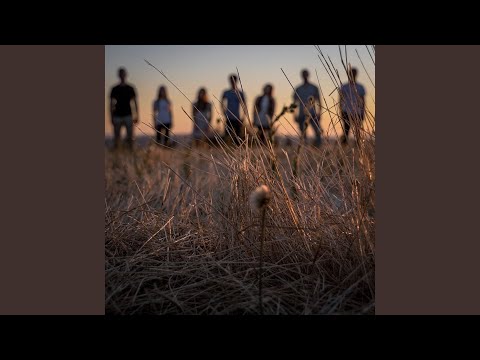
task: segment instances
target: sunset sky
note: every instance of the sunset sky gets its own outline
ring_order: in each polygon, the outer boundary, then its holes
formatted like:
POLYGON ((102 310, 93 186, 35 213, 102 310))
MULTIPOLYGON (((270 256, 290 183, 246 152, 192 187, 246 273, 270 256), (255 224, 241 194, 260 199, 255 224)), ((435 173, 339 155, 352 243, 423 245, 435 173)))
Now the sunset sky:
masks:
MULTIPOLYGON (((152 124, 152 102, 156 98, 159 85, 165 85, 174 108, 173 134, 189 134, 192 130, 192 123, 182 110, 182 106, 189 115, 192 107, 189 100, 195 101, 199 87, 206 87, 210 99, 219 110, 219 104, 215 97, 220 98, 223 91, 229 88, 228 75, 239 71, 246 96, 248 110, 251 111, 255 97, 261 94, 262 86, 268 82, 274 85, 274 96, 277 102, 276 113, 280 112, 283 105, 290 105, 293 91, 281 68, 295 87, 301 83, 300 71, 306 67, 310 72, 310 81, 318 86, 316 70, 323 94, 327 100, 327 105, 332 106, 337 100, 337 94, 328 95, 334 90, 335 86, 318 58, 319 53, 313 45, 165 45, 141 46, 107 45, 105 49, 105 135, 112 135, 109 111, 109 96, 111 87, 118 83, 117 70, 121 65, 129 71, 127 81, 136 87, 140 109, 140 130, 135 131, 138 137, 143 133, 154 136, 154 131, 148 126, 152 124), (144 62, 144 58, 164 72, 169 79, 189 98, 187 99, 157 71, 144 62)), ((347 49, 348 61, 359 70, 358 82, 365 86, 367 93, 367 108, 375 115, 375 89, 371 82, 375 83, 375 66, 365 46, 361 45, 348 45, 347 49), (357 50, 372 82, 365 72, 355 50, 357 50)), ((343 81, 347 80, 340 60, 339 47, 333 45, 320 46, 325 56, 329 56, 338 70, 343 81)), ((281 120, 280 134, 295 133, 286 120, 281 120)), ((326 131, 331 120, 325 113, 322 117, 322 126, 326 131)), ((287 118, 293 123, 291 114, 286 114, 287 118)), ((213 119, 220 117, 214 112, 213 119)))

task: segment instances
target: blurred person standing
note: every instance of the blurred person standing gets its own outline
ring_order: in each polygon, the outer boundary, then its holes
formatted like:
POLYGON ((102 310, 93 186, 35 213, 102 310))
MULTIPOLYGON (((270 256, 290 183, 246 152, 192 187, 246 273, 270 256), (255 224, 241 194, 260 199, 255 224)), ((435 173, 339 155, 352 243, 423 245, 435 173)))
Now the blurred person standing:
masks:
POLYGON ((364 119, 365 113, 365 99, 366 91, 364 87, 356 81, 358 70, 355 68, 349 68, 347 73, 348 83, 341 85, 339 92, 340 113, 341 121, 344 133, 341 139, 341 144, 347 144, 350 130, 352 126, 356 126, 355 130, 359 131, 361 125, 364 119))
POLYGON ((207 92, 205 88, 200 88, 197 97, 197 101, 193 104, 192 111, 194 125, 192 134, 193 140, 193 144, 197 145, 202 142, 209 139, 211 135, 211 125, 212 113, 211 104, 208 100, 207 92))
POLYGON ((225 136, 233 138, 234 143, 238 144, 243 137, 242 134, 242 127, 243 121, 240 115, 240 109, 242 102, 246 105, 245 94, 238 87, 238 79, 236 75, 233 74, 228 77, 232 88, 223 92, 221 99, 222 103, 221 104, 226 120, 225 136))
POLYGON ((120 79, 120 83, 112 88, 110 95, 110 109, 111 119, 114 129, 114 147, 118 148, 120 141, 121 130, 124 126, 127 132, 126 139, 127 144, 131 149, 133 145, 133 124, 139 122, 139 109, 137 101, 137 96, 134 87, 126 83, 127 71, 123 67, 118 70, 118 75, 120 79), (131 104, 132 100, 135 106, 135 117, 133 114, 131 104))
POLYGON ((263 94, 259 96, 255 99, 253 113, 254 121, 254 125, 257 129, 260 141, 265 144, 267 143, 267 138, 270 138, 271 133, 272 129, 271 128, 275 110, 275 100, 273 97, 273 86, 270 84, 266 84, 263 89, 263 94))
POLYGON ((154 121, 154 125, 156 132, 156 139, 157 143, 163 145, 168 146, 170 142, 169 139, 170 132, 172 125, 173 114, 171 101, 168 98, 166 88, 165 86, 160 86, 158 94, 158 98, 154 101, 153 106, 154 121))
POLYGON ((308 81, 309 75, 308 70, 304 69, 301 74, 304 83, 296 88, 293 94, 293 103, 296 105, 298 109, 295 115, 295 120, 299 125, 300 134, 306 139, 306 131, 307 123, 311 125, 315 133, 315 144, 317 147, 321 145, 321 143, 320 111, 317 111, 317 107, 320 108, 320 96, 318 87, 308 81))

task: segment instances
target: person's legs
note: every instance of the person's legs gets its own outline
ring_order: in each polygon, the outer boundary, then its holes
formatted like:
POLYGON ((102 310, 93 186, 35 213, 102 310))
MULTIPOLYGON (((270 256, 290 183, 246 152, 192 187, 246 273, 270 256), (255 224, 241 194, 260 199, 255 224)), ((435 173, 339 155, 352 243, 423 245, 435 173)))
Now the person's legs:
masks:
POLYGON ((235 139, 235 143, 238 145, 241 141, 243 137, 242 136, 242 122, 238 121, 235 121, 234 126, 235 139))
POLYGON ((268 128, 260 126, 259 128, 258 126, 259 139, 261 143, 266 145, 267 144, 267 140, 269 136, 270 130, 270 128, 268 128))
POLYGON ((315 146, 319 147, 321 144, 322 139, 321 138, 321 132, 320 121, 318 120, 311 120, 313 130, 314 130, 316 138, 315 141, 315 146))
POLYGON ((170 144, 170 125, 164 125, 165 134, 164 137, 165 135, 164 145, 167 146, 170 144))
POLYGON ((361 114, 357 114, 355 113, 350 115, 349 119, 350 129, 353 134, 355 138, 355 141, 359 141, 359 139, 361 131, 361 125, 362 121, 361 118, 361 114))
POLYGON ((167 139, 167 134, 165 125, 161 124, 163 125, 160 125, 160 130, 159 128, 160 136, 160 144, 164 145, 165 147, 167 139))
POLYGON ((273 144, 272 132, 271 128, 266 128, 264 129, 265 133, 266 139, 265 143, 267 143, 267 139, 271 139, 271 140, 273 144))
POLYGON ((117 148, 118 148, 120 141, 121 129, 122 125, 121 123, 121 119, 117 117, 113 117, 112 122, 114 129, 114 147, 117 148))
POLYGON ((126 116, 123 121, 126 127, 127 132, 127 136, 126 141, 127 141, 127 145, 131 148, 133 147, 133 120, 132 116, 126 116))
POLYGON ((163 127, 159 124, 157 124, 155 125, 156 135, 156 140, 157 144, 161 144, 162 132, 161 134, 162 128, 163 127))
POLYGON ((155 133, 156 137, 157 145, 162 143, 162 126, 159 124, 155 124, 155 133))
POLYGON ((235 129, 234 124, 235 121, 227 116, 226 118, 225 131, 225 136, 227 141, 231 140, 234 143, 236 143, 236 133, 235 129))
POLYGON ((230 122, 229 129, 229 136, 231 139, 233 144, 237 144, 238 139, 237 141, 236 126, 236 122, 235 120, 231 120, 230 122))
POLYGON ((342 112, 341 115, 341 123, 343 126, 343 131, 344 133, 341 139, 342 144, 346 144, 348 142, 348 138, 350 130, 350 121, 349 114, 345 112, 342 112))
POLYGON ((262 135, 263 137, 262 127, 258 125, 256 125, 256 133, 260 143, 262 142, 262 135))
POLYGON ((359 114, 355 114, 351 120, 351 123, 354 122, 354 125, 352 130, 356 139, 356 141, 360 141, 359 140, 358 138, 362 135, 361 134, 365 114, 363 113, 357 113, 359 114))
POLYGON ((300 138, 303 140, 306 140, 306 118, 304 114, 300 114, 297 118, 297 121, 299 125, 300 134, 300 138))

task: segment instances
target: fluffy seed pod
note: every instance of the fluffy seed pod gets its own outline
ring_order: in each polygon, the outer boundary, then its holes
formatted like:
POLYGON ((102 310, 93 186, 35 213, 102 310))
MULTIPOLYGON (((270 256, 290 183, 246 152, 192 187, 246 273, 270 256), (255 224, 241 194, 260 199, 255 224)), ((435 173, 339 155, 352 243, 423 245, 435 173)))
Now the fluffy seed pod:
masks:
POLYGON ((250 194, 249 200, 251 208, 253 211, 257 211, 261 210, 264 206, 266 206, 271 198, 271 193, 269 188, 265 185, 262 185, 258 187, 250 194))

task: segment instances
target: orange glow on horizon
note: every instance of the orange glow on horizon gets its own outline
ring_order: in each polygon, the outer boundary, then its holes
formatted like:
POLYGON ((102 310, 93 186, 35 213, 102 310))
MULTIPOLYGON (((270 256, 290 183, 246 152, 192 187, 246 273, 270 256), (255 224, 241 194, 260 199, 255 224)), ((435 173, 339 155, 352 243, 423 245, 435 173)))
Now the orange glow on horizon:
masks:
MULTIPOLYGON (((191 115, 191 101, 195 101, 198 89, 202 87, 207 88, 209 98, 213 105, 214 112, 212 126, 217 127, 216 119, 221 117, 219 100, 224 90, 229 88, 228 75, 236 72, 235 63, 239 62, 238 67, 247 102, 248 112, 252 111, 254 99, 260 94, 264 84, 268 82, 273 84, 277 104, 276 113, 280 112, 282 107, 291 103, 293 90, 289 81, 295 86, 301 85, 300 71, 306 67, 310 72, 310 82, 320 87, 327 102, 322 99, 322 113, 326 105, 331 109, 338 99, 336 92, 328 96, 336 88, 317 56, 318 52, 313 47, 297 46, 272 47, 272 59, 268 58, 269 51, 254 46, 237 49, 241 46, 201 46, 180 47, 152 46, 148 47, 118 46, 107 46, 105 66, 105 135, 110 136, 113 132, 109 112, 109 100, 110 88, 119 82, 116 73, 119 66, 126 66, 128 73, 127 82, 136 87, 140 111, 140 123, 134 135, 139 136, 143 135, 154 136, 152 112, 153 102, 161 85, 165 85, 173 105, 173 134, 183 135, 192 133, 193 124, 184 111, 191 115), (159 73, 145 62, 144 58, 163 71, 180 90, 186 95, 187 99, 159 73), (239 57, 245 53, 259 56, 256 61, 239 57), (229 56, 234 51, 241 53, 233 62, 229 56), (286 72, 288 81, 282 73, 281 68, 286 72), (191 59, 184 55, 192 53, 191 59), (174 56, 178 50, 178 59, 174 56)), ((375 116, 375 90, 357 57, 351 62, 359 71, 358 82, 364 85, 367 92, 366 99, 367 109, 375 116)), ((285 114, 289 121, 282 119, 278 133, 295 135, 298 126, 293 120, 293 114, 285 114)), ((320 121, 326 135, 331 123, 330 116, 324 112, 320 121)), ((371 79, 375 82, 375 69, 373 65, 367 69, 371 79)), ((361 49, 361 46, 351 47, 350 53, 355 53, 355 48, 361 49)), ((336 130, 341 133, 341 126, 337 125, 336 130)), ((365 63, 370 59, 365 57, 361 59, 365 63)), ((336 48, 332 47, 326 49, 333 52, 336 48)), ((341 62, 336 65, 340 72, 341 62)), ((365 50, 363 56, 369 56, 365 50)), ((329 136, 335 133, 331 129, 329 136)), ((346 81, 346 76, 341 80, 346 81)))

